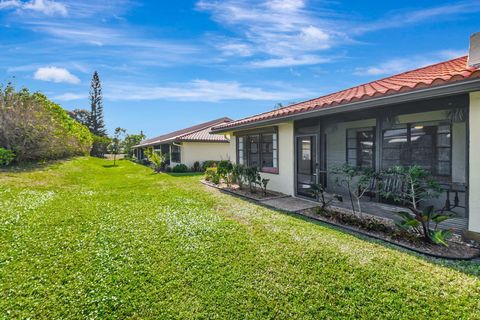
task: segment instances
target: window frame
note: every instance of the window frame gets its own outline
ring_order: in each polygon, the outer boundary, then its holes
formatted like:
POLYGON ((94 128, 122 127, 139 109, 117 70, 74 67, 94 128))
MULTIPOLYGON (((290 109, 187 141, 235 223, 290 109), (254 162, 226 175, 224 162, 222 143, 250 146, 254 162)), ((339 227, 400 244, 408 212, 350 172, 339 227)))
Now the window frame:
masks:
POLYGON ((251 147, 249 142, 250 138, 254 136, 258 136, 258 143, 257 149, 258 161, 259 165, 257 167, 259 172, 273 174, 279 174, 279 140, 278 127, 265 128, 265 129, 240 132, 235 134, 236 138, 236 160, 238 164, 242 164, 247 166, 251 166, 251 161, 250 157, 251 153, 251 147), (263 151, 263 135, 276 135, 276 147, 273 143, 274 140, 272 140, 272 162, 274 164, 276 159, 276 167, 262 167, 263 159, 263 154, 265 154, 263 151), (240 150, 240 139, 244 140, 243 141, 243 150, 240 150), (240 161, 240 153, 242 153, 244 158, 240 161))
POLYGON ((434 136, 431 145, 433 157, 430 160, 432 170, 431 175, 437 178, 451 180, 453 171, 453 126, 451 121, 439 120, 437 121, 423 121, 404 123, 396 125, 391 128, 385 129, 381 131, 382 144, 381 165, 384 169, 384 165, 385 135, 386 131, 398 129, 406 129, 407 144, 405 149, 408 153, 408 166, 417 165, 413 163, 413 148, 411 139, 412 135, 412 130, 415 126, 432 127, 438 127, 434 136), (438 128, 442 126, 448 126, 450 135, 448 147, 438 145, 438 128), (450 149, 448 154, 449 156, 449 160, 439 160, 439 154, 438 149, 450 149), (449 163, 449 167, 448 174, 439 174, 439 162, 449 163))
POLYGON ((359 140, 357 135, 359 131, 372 131, 372 140, 373 144, 371 148, 367 148, 372 150, 372 164, 370 169, 376 170, 376 150, 377 146, 376 135, 376 126, 368 126, 366 127, 357 127, 347 128, 345 132, 346 134, 346 164, 350 164, 351 157, 349 155, 349 150, 356 150, 356 162, 355 166, 365 168, 359 164, 359 160, 363 157, 361 157, 361 152, 362 148, 360 146, 359 140), (349 138, 349 131, 352 131, 355 130, 355 138, 349 138), (355 148, 349 146, 349 140, 355 140, 355 148))
POLYGON ((181 146, 180 146, 173 144, 172 144, 170 148, 170 161, 174 163, 181 163, 181 146), (174 160, 174 154, 177 155, 178 153, 178 161, 174 160), (173 148, 175 147, 178 148, 178 152, 173 152, 173 148))

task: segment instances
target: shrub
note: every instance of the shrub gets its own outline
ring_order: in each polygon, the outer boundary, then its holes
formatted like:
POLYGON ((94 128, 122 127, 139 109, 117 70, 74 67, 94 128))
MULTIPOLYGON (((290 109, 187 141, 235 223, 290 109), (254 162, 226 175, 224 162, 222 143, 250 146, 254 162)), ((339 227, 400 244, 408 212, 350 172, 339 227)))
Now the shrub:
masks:
POLYGON ((213 176, 217 175, 217 168, 215 167, 210 167, 212 168, 207 168, 205 172, 205 180, 208 181, 212 181, 213 176))
POLYGON ((178 164, 173 167, 172 172, 179 173, 183 173, 188 172, 188 167, 184 164, 178 164))
POLYGON ((214 184, 218 185, 220 182, 220 176, 219 174, 215 174, 212 176, 212 180, 211 180, 214 184))
POLYGON ((111 143, 111 139, 107 137, 100 136, 94 135, 92 133, 93 142, 92 147, 90 153, 91 156, 98 157, 102 158, 108 151, 108 147, 111 143))
POLYGON ((261 178, 257 168, 255 167, 246 167, 245 172, 245 176, 247 181, 249 185, 250 192, 255 193, 256 193, 256 189, 255 186, 259 180, 260 182, 261 180, 261 178))
POLYGON ((195 161, 193 165, 192 170, 194 172, 201 172, 202 169, 199 161, 195 161))
POLYGON ((263 192, 263 193, 266 197, 267 193, 267 186, 270 180, 270 179, 263 178, 264 179, 262 179, 256 183, 259 183, 261 185, 263 192))
POLYGON ((17 162, 57 159, 78 155, 87 155, 91 149, 93 141, 92 136, 88 128, 71 118, 61 106, 51 101, 44 95, 40 93, 30 93, 26 88, 16 92, 13 86, 9 85, 0 89, 0 146, 15 152, 17 162))
POLYGON ((204 161, 202 165, 202 171, 204 171, 205 172, 207 168, 216 167, 218 161, 210 160, 206 160, 208 161, 204 161))
POLYGON ((162 152, 156 151, 152 148, 154 147, 150 147, 146 149, 144 153, 155 172, 159 172, 164 168, 165 160, 165 154, 160 153, 162 152))
POLYGON ((0 147, 0 166, 7 166, 15 159, 15 155, 13 151, 6 149, 0 147))
POLYGON ((233 164, 233 171, 232 169, 233 175, 233 179, 238 185, 240 189, 243 189, 243 184, 246 179, 245 175, 246 169, 244 165, 239 164, 235 164, 234 166, 233 164))
POLYGON ((229 187, 233 181, 233 164, 228 160, 223 160, 217 163, 217 171, 220 177, 220 178, 224 179, 225 182, 229 187))
POLYGON ((396 202, 406 206, 411 212, 402 211, 398 213, 402 220, 397 225, 403 229, 412 231, 417 234, 423 236, 425 240, 429 242, 446 246, 445 240, 451 233, 450 231, 437 229, 439 223, 451 217, 444 214, 445 209, 435 210, 433 206, 428 206, 421 209, 421 204, 429 199, 438 197, 440 193, 441 189, 438 182, 434 180, 429 172, 418 166, 404 167, 396 166, 386 171, 385 175, 393 175, 404 183, 404 189, 400 192, 383 192, 385 197, 392 199, 396 202), (432 222, 436 223, 432 229, 431 226, 432 222))
POLYGON ((376 172, 370 168, 364 168, 352 166, 348 164, 343 165, 338 167, 333 168, 332 173, 333 174, 337 175, 336 180, 337 184, 346 188, 348 192, 353 212, 355 216, 355 207, 353 203, 353 198, 355 198, 358 206, 359 214, 362 215, 361 199, 369 189, 371 182, 376 176, 376 172))

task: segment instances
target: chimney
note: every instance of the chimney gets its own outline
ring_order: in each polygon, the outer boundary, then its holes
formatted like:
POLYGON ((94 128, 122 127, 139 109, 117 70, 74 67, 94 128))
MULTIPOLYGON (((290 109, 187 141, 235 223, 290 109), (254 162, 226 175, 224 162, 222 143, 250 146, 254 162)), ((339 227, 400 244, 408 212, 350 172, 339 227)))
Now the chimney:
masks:
POLYGON ((470 43, 467 66, 471 67, 480 67, 480 32, 476 32, 470 36, 470 43))

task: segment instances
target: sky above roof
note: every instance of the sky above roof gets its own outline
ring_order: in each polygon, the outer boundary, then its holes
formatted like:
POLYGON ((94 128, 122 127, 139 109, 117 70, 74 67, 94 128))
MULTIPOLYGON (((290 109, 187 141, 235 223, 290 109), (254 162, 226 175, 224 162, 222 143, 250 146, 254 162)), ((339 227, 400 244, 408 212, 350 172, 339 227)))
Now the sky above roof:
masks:
POLYGON ((182 1, 102 1, 0 0, 0 83, 13 81, 17 86, 43 92, 67 109, 89 108, 88 95, 91 76, 94 70, 98 71, 103 84, 105 119, 110 133, 117 126, 125 127, 130 134, 142 130, 150 137, 225 116, 235 119, 270 110, 278 103, 287 104, 312 98, 404 71, 467 54, 469 34, 480 30, 480 1, 369 1, 368 5, 360 1, 275 0, 269 1, 212 0, 182 1))

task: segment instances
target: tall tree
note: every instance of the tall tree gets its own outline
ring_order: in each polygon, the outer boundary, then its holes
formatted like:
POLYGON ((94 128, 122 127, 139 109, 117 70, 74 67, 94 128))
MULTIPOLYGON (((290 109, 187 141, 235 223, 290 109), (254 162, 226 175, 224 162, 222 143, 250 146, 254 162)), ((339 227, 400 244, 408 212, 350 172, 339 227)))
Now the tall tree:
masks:
POLYGON ((75 110, 71 111, 68 112, 70 116, 71 117, 78 122, 88 127, 90 122, 91 114, 88 110, 82 109, 73 109, 75 110))
POLYGON ((98 73, 96 70, 93 75, 91 83, 90 96, 91 109, 90 116, 89 127, 91 132, 95 135, 103 137, 107 136, 104 122, 103 109, 103 100, 101 84, 98 73))

